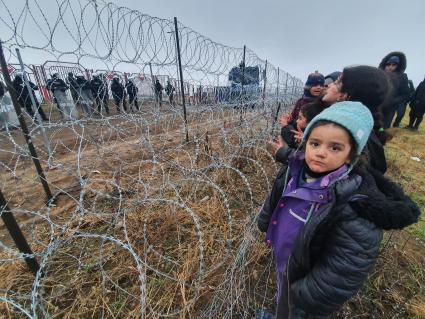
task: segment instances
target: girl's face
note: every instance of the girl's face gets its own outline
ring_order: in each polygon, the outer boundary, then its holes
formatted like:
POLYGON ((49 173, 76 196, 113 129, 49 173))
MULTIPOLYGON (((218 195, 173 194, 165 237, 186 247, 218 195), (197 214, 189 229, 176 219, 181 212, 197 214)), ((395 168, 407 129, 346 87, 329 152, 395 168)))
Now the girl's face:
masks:
POLYGON ((351 162, 349 158, 350 152, 351 150, 350 137, 348 133, 345 129, 330 123, 316 127, 312 130, 307 142, 305 154, 305 160, 310 170, 316 173, 322 173, 335 170, 343 165, 351 162))
POLYGON ((341 76, 337 80, 330 84, 329 85, 327 89, 325 94, 322 99, 325 102, 327 102, 332 104, 339 101, 343 101, 347 99, 347 94, 341 92, 342 86, 341 76))
POLYGON ((303 114, 304 113, 300 112, 299 113, 298 117, 296 121, 298 129, 302 130, 306 128, 307 124, 307 120, 303 114))
POLYGON ((322 92, 324 87, 320 85, 318 85, 311 87, 310 90, 309 89, 311 95, 316 97, 320 95, 322 92))

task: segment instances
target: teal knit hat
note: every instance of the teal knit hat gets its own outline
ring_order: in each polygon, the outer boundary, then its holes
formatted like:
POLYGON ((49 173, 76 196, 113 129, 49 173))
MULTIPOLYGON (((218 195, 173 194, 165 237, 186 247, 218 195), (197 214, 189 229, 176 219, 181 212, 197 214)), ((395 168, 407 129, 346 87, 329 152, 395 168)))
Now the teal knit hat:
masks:
POLYGON ((313 118, 304 131, 303 142, 305 142, 311 132, 312 127, 319 121, 329 121, 337 124, 347 129, 351 134, 357 146, 357 154, 360 155, 363 149, 366 144, 373 127, 374 121, 371 113, 368 108, 359 102, 349 101, 336 103, 329 107, 313 118))

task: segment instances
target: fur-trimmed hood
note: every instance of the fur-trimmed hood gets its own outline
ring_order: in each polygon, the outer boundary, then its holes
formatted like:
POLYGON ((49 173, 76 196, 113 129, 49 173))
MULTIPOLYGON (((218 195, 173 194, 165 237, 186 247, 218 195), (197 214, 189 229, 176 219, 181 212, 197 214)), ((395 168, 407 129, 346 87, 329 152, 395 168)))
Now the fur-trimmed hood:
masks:
POLYGON ((396 70, 397 73, 404 73, 406 69, 407 65, 407 62, 406 57, 404 53, 399 51, 395 51, 386 55, 382 60, 379 65, 379 68, 384 70, 385 68, 385 66, 388 60, 391 56, 395 56, 399 57, 400 61, 400 62, 396 70))
POLYGON ((358 200, 350 204, 359 216, 370 221, 380 228, 385 230, 400 229, 404 228, 412 224, 417 222, 420 214, 420 209, 403 191, 399 186, 384 176, 378 171, 372 168, 368 168, 367 172, 360 173, 363 180, 357 192, 368 197, 367 198, 358 200))

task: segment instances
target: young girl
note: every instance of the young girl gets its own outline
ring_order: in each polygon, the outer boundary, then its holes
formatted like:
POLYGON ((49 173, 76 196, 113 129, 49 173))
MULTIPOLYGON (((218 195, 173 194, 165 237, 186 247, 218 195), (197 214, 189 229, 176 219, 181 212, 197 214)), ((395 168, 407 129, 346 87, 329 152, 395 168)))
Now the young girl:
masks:
POLYGON ((289 120, 290 116, 282 116, 279 121, 281 128, 281 137, 288 147, 296 149, 301 141, 303 133, 308 124, 316 115, 320 113, 323 109, 321 105, 317 105, 313 103, 308 103, 303 105, 300 109, 296 123, 295 127, 291 124, 289 120))
POLYGON ((356 163, 373 127, 373 118, 369 110, 359 102, 344 101, 329 107, 313 119, 306 128, 303 139, 304 151, 286 149, 289 166, 277 175, 273 188, 260 213, 258 220, 259 229, 263 232, 267 231, 266 240, 273 250, 278 278, 277 305, 276 318, 282 319, 293 318, 327 318, 347 300, 356 293, 365 281, 377 258, 382 237, 382 229, 400 229, 417 221, 420 210, 396 185, 375 172, 358 168, 356 163))
POLYGON ((298 116, 299 112, 302 106, 306 104, 311 102, 319 97, 322 93, 324 88, 324 84, 325 80, 323 75, 317 71, 309 75, 306 82, 304 88, 304 93, 302 97, 297 101, 290 115, 289 122, 293 122, 294 126, 298 116))

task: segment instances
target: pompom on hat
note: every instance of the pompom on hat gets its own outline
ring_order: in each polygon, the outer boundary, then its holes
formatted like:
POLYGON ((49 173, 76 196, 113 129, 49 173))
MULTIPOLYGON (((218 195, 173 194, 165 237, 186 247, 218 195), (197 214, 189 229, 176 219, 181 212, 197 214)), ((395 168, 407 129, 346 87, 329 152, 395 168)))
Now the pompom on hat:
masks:
POLYGON ((371 113, 368 108, 359 102, 351 101, 345 101, 336 103, 313 118, 313 119, 308 125, 305 130, 303 138, 303 143, 305 143, 313 128, 318 121, 327 121, 338 124, 343 127, 348 131, 349 131, 354 140, 357 145, 357 154, 360 155, 367 142, 374 125, 374 120, 371 113))

